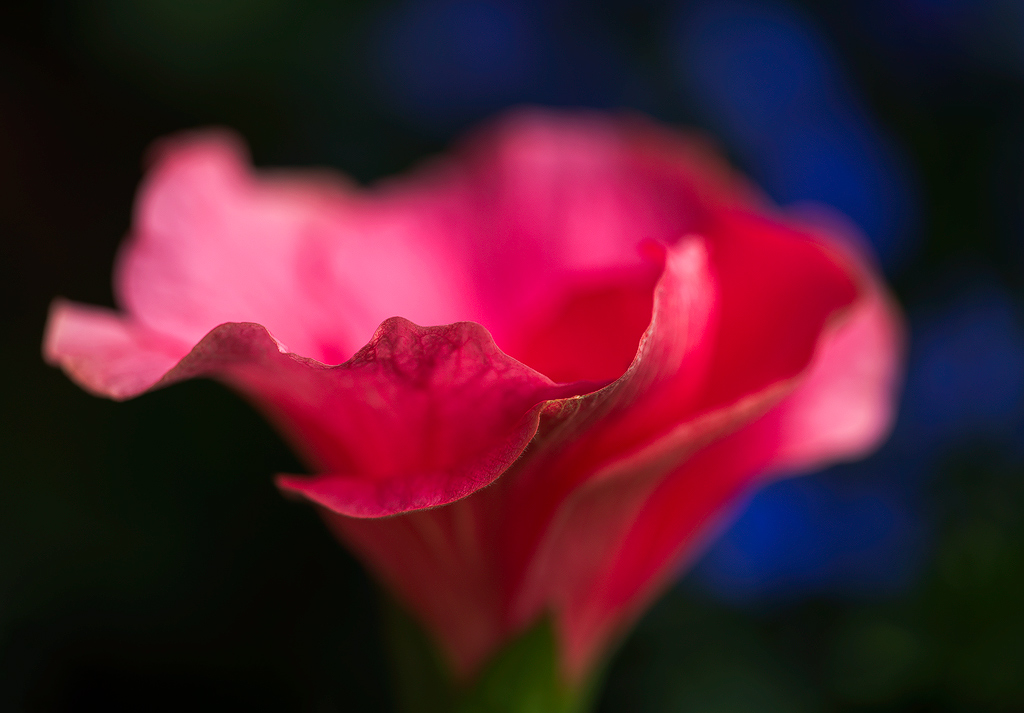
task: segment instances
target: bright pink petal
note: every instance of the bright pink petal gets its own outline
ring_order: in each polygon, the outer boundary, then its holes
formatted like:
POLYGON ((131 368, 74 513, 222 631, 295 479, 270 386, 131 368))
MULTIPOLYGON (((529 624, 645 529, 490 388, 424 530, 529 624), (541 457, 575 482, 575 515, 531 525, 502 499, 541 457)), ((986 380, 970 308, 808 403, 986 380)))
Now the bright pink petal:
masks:
POLYGON ((420 244, 439 243, 458 258, 474 281, 473 319, 487 326, 503 350, 557 381, 616 378, 629 366, 650 316, 651 296, 659 272, 640 246, 646 242, 673 245, 690 233, 704 234, 709 203, 728 205, 748 192, 698 141, 676 137, 638 118, 609 119, 600 115, 521 111, 484 128, 444 158, 431 162, 410 176, 380 186, 381 208, 407 215, 405 226, 420 244))
MULTIPOLYGON (((817 242, 774 223, 740 216, 721 221, 720 232, 708 238, 703 294, 714 296, 700 328, 693 336, 686 363, 654 356, 650 361, 662 372, 657 380, 629 372, 619 381, 626 391, 609 391, 609 411, 565 448, 555 450, 552 461, 537 466, 538 476, 524 475, 512 496, 529 513, 517 526, 515 547, 524 553, 518 559, 534 562, 528 588, 538 593, 524 596, 526 619, 549 598, 544 592, 579 588, 584 584, 566 584, 570 572, 557 566, 577 549, 575 543, 556 544, 563 536, 594 541, 592 566, 599 568, 611 552, 602 543, 613 529, 610 518, 571 513, 581 485, 650 470, 664 475, 694 451, 763 413, 790 388, 792 379, 807 369, 824 324, 838 311, 848 306, 858 295, 849 271, 817 242), (556 554, 538 558, 533 551, 542 537, 556 554), (547 523, 558 520, 558 528, 546 533, 547 523), (544 478, 543 484, 530 482, 531 477, 544 478)), ((688 321, 662 300, 645 340, 645 349, 662 341, 685 338, 688 321)), ((618 509, 617 527, 627 528, 636 512, 625 505, 618 509)), ((701 280, 692 275, 678 281, 689 289, 701 280)), ((579 568, 585 558, 573 557, 579 568)))
POLYGON ((110 310, 78 304, 56 299, 51 307, 43 343, 43 356, 48 363, 59 366, 82 387, 95 394, 119 400, 134 397, 154 386, 189 350, 189 345, 147 329, 110 310))
POLYGON ((566 280, 562 293, 534 318, 530 328, 521 330, 517 339, 509 339, 504 349, 511 355, 557 381, 568 382, 579 380, 612 381, 622 376, 633 361, 641 338, 650 323, 657 277, 656 264, 613 274, 589 275, 588 279, 566 280))

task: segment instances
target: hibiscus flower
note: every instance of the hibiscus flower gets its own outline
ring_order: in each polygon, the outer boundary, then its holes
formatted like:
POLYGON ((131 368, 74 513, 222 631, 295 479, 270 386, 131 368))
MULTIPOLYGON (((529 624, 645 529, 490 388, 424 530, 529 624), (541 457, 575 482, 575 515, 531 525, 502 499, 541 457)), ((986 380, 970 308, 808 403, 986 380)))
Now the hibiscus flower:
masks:
POLYGON ((902 323, 872 264, 841 231, 800 222, 776 208, 720 160, 704 141, 638 118, 537 111, 507 116, 405 176, 363 189, 332 175, 252 171, 239 140, 223 133, 196 133, 163 141, 141 190, 131 233, 117 261, 115 284, 121 312, 56 300, 45 335, 44 356, 93 393, 121 400, 192 377, 213 377, 239 391, 279 427, 309 465, 312 475, 280 475, 280 488, 317 504, 331 529, 432 634, 457 679, 471 678, 510 640, 547 616, 554 628, 560 668, 569 681, 583 680, 611 643, 699 550, 745 496, 765 479, 863 455, 878 444, 890 426, 903 337, 902 323))

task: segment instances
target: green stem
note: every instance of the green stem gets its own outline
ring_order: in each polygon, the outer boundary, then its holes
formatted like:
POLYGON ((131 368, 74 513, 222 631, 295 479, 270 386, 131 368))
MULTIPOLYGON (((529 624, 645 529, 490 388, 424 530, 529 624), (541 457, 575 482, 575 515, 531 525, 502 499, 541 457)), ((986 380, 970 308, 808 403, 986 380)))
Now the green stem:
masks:
POLYGON ((561 677, 555 638, 549 622, 545 620, 511 641, 470 682, 458 682, 452 677, 442 656, 430 638, 414 620, 398 606, 392 603, 385 608, 386 633, 390 642, 397 708, 404 713, 587 713, 592 707, 597 676, 584 686, 571 686, 561 677))

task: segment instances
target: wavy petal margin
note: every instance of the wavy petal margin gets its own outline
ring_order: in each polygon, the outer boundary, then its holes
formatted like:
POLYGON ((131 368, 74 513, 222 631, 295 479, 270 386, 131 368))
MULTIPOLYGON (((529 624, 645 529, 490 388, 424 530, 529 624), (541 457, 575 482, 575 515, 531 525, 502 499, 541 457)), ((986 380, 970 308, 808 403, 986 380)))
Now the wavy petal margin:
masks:
POLYGON ((260 324, 230 323, 215 328, 179 361, 180 345, 159 337, 110 312, 59 301, 54 305, 44 345, 45 356, 94 393, 124 399, 189 378, 212 377, 238 389, 275 422, 322 474, 312 477, 282 476, 278 482, 285 489, 346 515, 357 517, 379 517, 447 504, 489 484, 511 465, 534 436, 544 402, 591 391, 595 384, 558 385, 499 351, 485 329, 473 322, 423 328, 399 317, 385 321, 368 344, 346 363, 332 367, 287 352, 260 324))

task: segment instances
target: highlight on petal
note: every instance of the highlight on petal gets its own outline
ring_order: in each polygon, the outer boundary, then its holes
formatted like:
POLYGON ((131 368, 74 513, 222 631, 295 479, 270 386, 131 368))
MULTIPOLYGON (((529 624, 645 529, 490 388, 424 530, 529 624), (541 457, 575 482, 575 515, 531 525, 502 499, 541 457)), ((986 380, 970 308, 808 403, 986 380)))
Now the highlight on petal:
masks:
POLYGON ((896 416, 892 395, 899 390, 905 346, 903 320, 892 300, 875 280, 865 274, 864 295, 837 326, 827 330, 805 378, 797 390, 778 407, 777 421, 779 448, 774 459, 774 468, 784 472, 800 472, 812 469, 841 455, 842 459, 856 459, 866 455, 888 436, 896 416))

